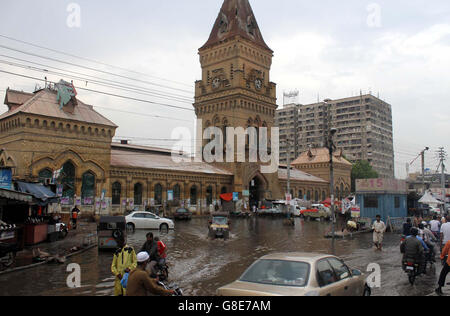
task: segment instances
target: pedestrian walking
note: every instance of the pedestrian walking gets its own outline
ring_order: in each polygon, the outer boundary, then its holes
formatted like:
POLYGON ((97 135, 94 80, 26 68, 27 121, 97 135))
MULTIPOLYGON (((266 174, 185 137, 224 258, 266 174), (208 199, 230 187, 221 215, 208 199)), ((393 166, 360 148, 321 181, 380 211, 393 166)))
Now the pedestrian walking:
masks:
POLYGON ((123 276, 124 278, 125 273, 129 273, 137 267, 137 257, 133 247, 126 245, 124 237, 120 237, 116 241, 119 247, 116 251, 114 255, 113 260, 111 267, 112 272, 115 277, 114 296, 125 296, 126 292, 121 283, 123 276))
POLYGON ((442 248, 449 240, 450 242, 450 215, 448 215, 446 219, 446 223, 442 224, 441 227, 440 232, 441 242, 442 248))
POLYGON ((433 234, 438 241, 440 238, 440 231, 441 223, 436 215, 434 215, 432 220, 430 222, 430 229, 433 234))
POLYGON ((444 295, 443 294, 442 289, 445 285, 446 279, 447 276, 450 271, 450 255, 449 257, 450 251, 450 241, 448 241, 445 246, 441 254, 441 260, 443 260, 443 268, 441 272, 438 284, 438 288, 436 289, 436 293, 440 296, 444 295))
POLYGON ((372 228, 374 230, 373 235, 373 239, 376 250, 382 251, 382 246, 384 235, 385 230, 386 232, 386 227, 385 222, 381 221, 381 217, 382 216, 378 215, 376 217, 376 221, 373 223, 372 228))
POLYGON ((72 229, 76 230, 77 228, 77 222, 80 212, 80 211, 76 205, 72 210, 71 213, 72 229))

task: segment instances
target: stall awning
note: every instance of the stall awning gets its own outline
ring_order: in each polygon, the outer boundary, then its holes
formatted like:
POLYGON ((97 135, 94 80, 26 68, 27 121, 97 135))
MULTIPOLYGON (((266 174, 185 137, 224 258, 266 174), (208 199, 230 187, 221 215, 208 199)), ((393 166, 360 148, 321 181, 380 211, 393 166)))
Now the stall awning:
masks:
POLYGON ((21 192, 13 191, 5 189, 0 189, 0 198, 3 198, 9 200, 20 202, 32 203, 33 201, 33 196, 29 194, 25 194, 21 192))
POLYGON ((34 196, 35 198, 40 200, 44 202, 51 202, 57 198, 56 194, 46 187, 40 184, 21 182, 17 182, 18 190, 19 191, 21 192, 30 194, 34 196))

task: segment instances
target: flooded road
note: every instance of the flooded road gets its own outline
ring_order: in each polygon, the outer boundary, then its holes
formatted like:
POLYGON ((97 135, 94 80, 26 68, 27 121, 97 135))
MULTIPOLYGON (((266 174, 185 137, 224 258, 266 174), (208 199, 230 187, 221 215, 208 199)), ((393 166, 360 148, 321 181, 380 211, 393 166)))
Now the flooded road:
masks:
MULTIPOLYGON (((178 284, 187 296, 213 296, 218 288, 235 280, 258 258, 272 252, 288 252, 297 251, 308 252, 331 253, 331 240, 323 237, 329 229, 329 223, 315 222, 306 222, 297 218, 295 228, 284 226, 282 219, 261 218, 233 219, 231 237, 229 241, 207 239, 207 219, 196 219, 189 222, 176 222, 175 230, 167 234, 156 232, 168 247, 168 259, 170 266, 170 281, 178 284)), ((96 248, 73 258, 65 265, 46 265, 32 269, 0 276, 0 295, 87 295, 104 296, 112 295, 114 278, 110 271, 112 253, 98 253, 96 248), (65 270, 69 263, 77 263, 81 265, 82 288, 69 290, 66 285, 66 279, 70 273, 65 270)), ((433 274, 419 278, 415 286, 410 286, 406 276, 401 269, 399 247, 400 235, 386 234, 384 251, 380 253, 372 250, 372 234, 364 234, 350 239, 336 240, 336 254, 344 259, 350 267, 361 269, 364 273, 370 263, 378 263, 381 267, 382 287, 373 291, 373 295, 428 295, 433 292, 437 281, 437 275, 433 274)), ((128 236, 128 243, 139 251, 145 240, 146 231, 138 231, 128 236)), ((438 263, 436 273, 440 272, 440 263, 438 263)))

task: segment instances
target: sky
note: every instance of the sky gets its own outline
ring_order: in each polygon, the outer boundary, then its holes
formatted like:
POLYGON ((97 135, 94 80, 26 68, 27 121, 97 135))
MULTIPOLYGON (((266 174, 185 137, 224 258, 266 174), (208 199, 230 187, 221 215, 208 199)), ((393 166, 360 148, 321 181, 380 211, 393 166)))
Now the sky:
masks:
MULTIPOLYGON (((77 1, 53 0, 30 1, 22 0, 2 0, 0 14, 0 70, 40 79, 73 81, 77 87, 126 96, 151 102, 142 102, 78 89, 78 98, 86 103, 97 106, 96 110, 118 125, 116 136, 143 145, 170 147, 172 132, 178 127, 187 127, 194 133, 195 116, 192 107, 195 81, 202 79, 198 51, 208 38, 223 1, 219 0, 176 0, 168 1, 142 0, 126 1, 87 0, 77 1), (139 89, 141 93, 98 85, 92 81, 101 80, 139 89), (3 36, 85 58, 81 59, 21 43, 3 36), (51 69, 59 74, 41 72, 16 66, 31 65, 41 69, 51 69), (160 103, 189 109, 179 109, 156 104, 160 103), (165 99, 149 95, 149 89, 165 99)), ((300 91, 298 102, 308 104, 327 98, 336 99, 371 92, 392 105, 393 117, 396 176, 405 179, 408 165, 426 146, 431 148, 426 154, 426 167, 434 172, 439 164, 435 152, 440 147, 450 150, 450 2, 446 0, 412 0, 380 1, 346 0, 339 1, 325 0, 310 1, 298 0, 250 0, 254 12, 265 41, 274 52, 274 56, 270 80, 277 84, 278 106, 283 107, 283 92, 300 91)), ((0 72, 0 99, 4 100, 6 87, 32 92, 41 81, 0 72)), ((420 170, 420 158, 408 167, 411 172, 420 170)), ((6 106, 0 105, 1 114, 7 110, 6 106)))

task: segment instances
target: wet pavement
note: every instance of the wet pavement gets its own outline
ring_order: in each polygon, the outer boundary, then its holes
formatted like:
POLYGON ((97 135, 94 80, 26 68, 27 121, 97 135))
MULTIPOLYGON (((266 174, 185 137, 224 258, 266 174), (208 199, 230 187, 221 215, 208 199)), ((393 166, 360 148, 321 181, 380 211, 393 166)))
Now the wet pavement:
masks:
MULTIPOLYGON (((306 222, 297 218, 295 228, 284 226, 282 219, 261 218, 233 219, 231 237, 229 241, 208 239, 207 219, 196 218, 189 222, 176 222, 175 231, 164 233, 154 232, 168 245, 168 259, 170 266, 170 280, 177 283, 188 296, 204 296, 215 295, 217 288, 234 281, 258 258, 272 252, 290 252, 294 251, 328 253, 332 253, 331 240, 323 237, 329 229, 329 223, 319 222, 306 222)), ((114 278, 110 271, 112 253, 98 253, 96 248, 72 258, 65 265, 45 265, 33 269, 0 276, 0 295, 65 295, 69 296, 88 295, 102 296, 112 295, 114 278), (69 275, 66 269, 68 263, 79 263, 81 267, 82 288, 69 290, 66 285, 66 279, 69 275)), ((344 259, 351 268, 356 268, 365 272, 370 263, 378 263, 381 268, 381 288, 373 290, 373 295, 406 296, 420 296, 433 294, 441 267, 440 262, 430 274, 419 278, 414 286, 409 285, 407 276, 401 270, 401 257, 399 251, 400 236, 395 234, 386 234, 384 252, 373 251, 371 234, 362 234, 350 239, 338 239, 335 246, 336 254, 344 259)), ((128 236, 128 243, 138 251, 145 241, 146 231, 138 231, 128 236)))

